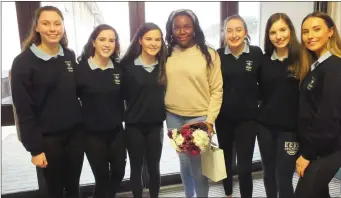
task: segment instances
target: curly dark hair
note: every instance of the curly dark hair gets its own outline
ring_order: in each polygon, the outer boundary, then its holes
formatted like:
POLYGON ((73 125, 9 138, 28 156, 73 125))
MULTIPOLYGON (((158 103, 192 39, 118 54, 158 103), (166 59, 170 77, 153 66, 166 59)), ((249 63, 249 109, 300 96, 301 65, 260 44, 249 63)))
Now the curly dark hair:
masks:
POLYGON ((203 32, 199 24, 198 18, 197 17, 191 10, 185 9, 181 9, 179 10, 173 11, 168 18, 168 20, 166 24, 166 35, 167 53, 168 51, 167 57, 171 56, 173 48, 176 44, 176 42, 173 38, 172 28, 175 17, 180 16, 187 16, 192 20, 194 27, 194 33, 195 35, 194 40, 195 42, 199 47, 201 51, 205 56, 207 64, 207 67, 209 67, 213 64, 211 56, 208 50, 209 47, 205 40, 205 37, 203 32))

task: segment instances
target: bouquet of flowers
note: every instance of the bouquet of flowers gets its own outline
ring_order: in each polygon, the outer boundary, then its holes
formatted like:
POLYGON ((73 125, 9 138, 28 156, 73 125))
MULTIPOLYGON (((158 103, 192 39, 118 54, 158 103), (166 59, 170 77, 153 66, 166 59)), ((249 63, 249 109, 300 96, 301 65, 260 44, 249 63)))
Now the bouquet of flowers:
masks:
POLYGON ((168 136, 170 139, 171 144, 173 148, 174 148, 179 152, 187 152, 191 154, 192 155, 196 155, 206 151, 210 148, 210 136, 208 133, 208 128, 205 122, 198 122, 197 123, 189 124, 184 126, 180 128, 180 130, 176 129, 170 130, 168 132, 168 136))

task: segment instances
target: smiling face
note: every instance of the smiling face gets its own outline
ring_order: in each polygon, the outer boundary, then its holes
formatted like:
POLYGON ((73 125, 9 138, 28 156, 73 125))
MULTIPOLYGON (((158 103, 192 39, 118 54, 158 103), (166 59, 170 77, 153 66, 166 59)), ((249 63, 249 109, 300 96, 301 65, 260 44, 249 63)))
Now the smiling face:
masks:
POLYGON ((242 21, 239 19, 232 19, 228 21, 226 25, 226 31, 225 38, 226 42, 229 47, 230 48, 234 48, 242 46, 246 37, 247 37, 247 32, 242 21))
POLYGON ((53 11, 43 11, 40 15, 38 19, 37 24, 35 28, 36 32, 40 34, 42 42, 48 45, 54 45, 59 43, 64 34, 64 26, 62 18, 57 12, 53 11))
POLYGON ((272 24, 272 25, 269 31, 269 38, 271 42, 277 50, 280 49, 287 48, 290 41, 291 33, 290 29, 286 22, 283 20, 281 19, 272 24))
POLYGON ((103 30, 101 31, 93 42, 93 46, 95 49, 95 56, 103 58, 108 58, 114 53, 115 47, 116 36, 114 31, 110 29, 106 30, 103 30))
POLYGON ((329 29, 324 20, 318 17, 311 17, 307 19, 306 19, 302 25, 302 40, 306 48, 307 48, 311 51, 315 52, 318 56, 321 55, 328 50, 327 47, 328 41, 329 43, 329 38, 334 34, 333 29, 330 28, 329 29))
POLYGON ((162 44, 162 36, 160 30, 156 29, 155 30, 151 30, 145 33, 142 38, 140 38, 139 42, 142 47, 142 53, 143 53, 149 56, 156 56, 160 51, 162 44))
POLYGON ((179 15, 174 18, 173 23, 172 29, 172 33, 176 42, 179 46, 183 48, 187 48, 192 46, 195 44, 194 39, 194 26, 193 22, 190 17, 189 17, 185 15, 179 15))

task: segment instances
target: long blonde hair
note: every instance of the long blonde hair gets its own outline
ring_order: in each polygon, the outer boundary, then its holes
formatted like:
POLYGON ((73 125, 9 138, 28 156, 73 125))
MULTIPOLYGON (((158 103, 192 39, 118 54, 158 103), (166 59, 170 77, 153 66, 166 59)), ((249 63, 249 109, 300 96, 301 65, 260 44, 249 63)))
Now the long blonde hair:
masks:
MULTIPOLYGON (((36 30, 35 29, 38 23, 38 20, 42 12, 47 11, 53 11, 57 13, 62 19, 64 22, 64 18, 61 11, 57 8, 53 6, 43 6, 45 7, 41 7, 35 11, 34 20, 33 18, 32 24, 30 29, 29 34, 25 40, 23 42, 22 47, 22 51, 24 51, 28 48, 34 43, 36 45, 40 45, 41 43, 42 42, 40 33, 36 32, 36 30)), ((68 43, 66 32, 65 30, 64 33, 64 34, 60 41, 61 46, 65 48, 67 47, 68 43)))
MULTIPOLYGON (((323 19, 329 29, 333 29, 333 35, 331 36, 327 45, 327 48, 331 53, 332 54, 341 58, 341 40, 336 26, 332 18, 328 15, 322 12, 313 12, 305 17, 302 22, 301 27, 302 30, 303 24, 308 18, 315 17, 323 19)), ((300 78, 301 82, 307 74, 313 62, 317 61, 318 57, 315 54, 315 53, 306 48, 306 47, 302 42, 301 49, 301 58, 300 62, 301 66, 300 78)), ((301 39, 303 42, 303 38, 302 35, 303 35, 301 32, 301 39)))

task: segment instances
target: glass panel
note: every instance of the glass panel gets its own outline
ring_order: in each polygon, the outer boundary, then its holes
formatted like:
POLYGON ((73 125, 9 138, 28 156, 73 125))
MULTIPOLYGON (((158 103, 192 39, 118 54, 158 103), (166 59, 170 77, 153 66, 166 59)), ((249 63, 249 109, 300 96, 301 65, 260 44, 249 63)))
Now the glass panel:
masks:
POLYGON ((260 32, 260 2, 239 2, 239 15, 246 21, 248 29, 249 34, 251 38, 251 45, 254 45, 259 46, 260 32))
MULTIPOLYGON (((1 194, 15 193, 25 191, 38 189, 38 185, 35 166, 31 162, 31 156, 24 148, 17 138, 15 126, 9 126, 7 127, 1 127, 1 134, 2 138, 1 143, 2 148, 1 157, 1 174, 2 178, 1 187, 1 194)), ((12 66, 13 59, 21 52, 16 9, 15 2, 2 2, 1 8, 2 18, 2 26, 6 28, 6 31, 2 30, 2 46, 6 46, 6 50, 2 50, 2 90, 2 105, 12 104, 11 93, 8 78, 8 73, 12 66)))
POLYGON ((123 56, 127 49, 130 43, 130 30, 129 15, 129 11, 128 2, 96 2, 97 5, 105 21, 108 25, 110 25, 115 28, 119 36, 120 40, 121 56, 123 56))
MULTIPOLYGON (((191 9, 197 16, 199 20, 200 25, 205 35, 207 43, 213 47, 214 49, 218 49, 220 46, 220 2, 145 2, 145 10, 146 22, 152 22, 156 24, 160 27, 163 32, 164 36, 166 35, 166 23, 170 13, 175 10, 180 9, 191 9), (208 10, 210 10, 210 14, 206 14, 208 10)), ((162 155, 160 165, 160 170, 162 175, 176 173, 180 172, 179 160, 175 150, 171 146, 167 134, 167 130, 166 123, 164 123, 164 137, 162 155)))
POLYGON ((2 53, 2 57, 1 66, 2 72, 1 76, 2 80, 1 85, 2 83, 1 94, 2 104, 11 104, 11 93, 8 78, 10 69, 11 69, 14 58, 21 52, 19 34, 15 2, 2 2, 1 8, 2 10, 2 27, 6 27, 6 31, 2 31, 2 46, 6 46, 6 51, 3 47, 2 53))

